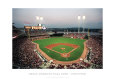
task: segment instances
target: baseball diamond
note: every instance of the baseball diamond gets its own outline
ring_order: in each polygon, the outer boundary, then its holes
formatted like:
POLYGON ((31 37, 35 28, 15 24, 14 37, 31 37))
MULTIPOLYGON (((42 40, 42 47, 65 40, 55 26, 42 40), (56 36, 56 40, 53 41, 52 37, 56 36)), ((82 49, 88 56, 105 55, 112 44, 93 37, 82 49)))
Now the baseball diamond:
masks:
POLYGON ((86 40, 82 39, 65 38, 64 38, 65 37, 61 38, 50 38, 42 39, 34 41, 32 42, 36 43, 38 51, 42 54, 40 55, 42 55, 47 59, 50 61, 51 60, 53 60, 54 63, 58 64, 62 63, 60 64, 70 64, 80 61, 80 58, 84 59, 87 53, 87 49, 85 45, 86 40))

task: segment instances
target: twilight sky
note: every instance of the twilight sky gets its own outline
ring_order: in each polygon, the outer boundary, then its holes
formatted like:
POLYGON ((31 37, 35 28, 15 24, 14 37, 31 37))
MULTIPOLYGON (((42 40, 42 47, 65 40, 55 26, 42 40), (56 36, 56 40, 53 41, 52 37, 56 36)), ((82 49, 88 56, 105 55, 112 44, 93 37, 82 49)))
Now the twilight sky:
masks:
POLYGON ((104 9, 101 8, 13 8, 12 11, 13 15, 12 13, 12 18, 13 22, 17 28, 21 28, 25 26, 25 25, 29 25, 31 26, 35 25, 35 26, 39 23, 43 24, 48 28, 53 28, 51 27, 57 28, 61 28, 74 27, 78 27, 78 22, 80 25, 80 27, 85 26, 83 27, 90 28, 102 28, 103 22, 103 14, 102 10, 104 9), (84 16, 85 14, 86 18, 84 22, 84 26, 83 24, 83 20, 82 18, 79 22, 78 19, 78 15, 83 16, 84 16), (38 20, 37 21, 36 16, 41 16, 43 17, 43 21, 38 20))

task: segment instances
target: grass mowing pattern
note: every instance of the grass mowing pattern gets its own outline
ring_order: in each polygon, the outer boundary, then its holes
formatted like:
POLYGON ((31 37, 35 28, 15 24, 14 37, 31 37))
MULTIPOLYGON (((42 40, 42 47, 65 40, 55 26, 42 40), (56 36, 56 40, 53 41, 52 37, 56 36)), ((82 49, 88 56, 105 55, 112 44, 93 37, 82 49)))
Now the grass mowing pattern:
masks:
MULTIPOLYGON (((83 52, 84 48, 84 44, 85 40, 80 39, 66 38, 47 38, 49 39, 44 39, 33 41, 34 42, 39 44, 41 50, 45 52, 48 56, 54 59, 61 61, 70 61, 75 60, 79 58, 83 52), (56 43, 67 43, 74 44, 79 46, 77 49, 70 53, 70 57, 66 58, 62 57, 61 56, 60 54, 47 49, 46 47, 45 49, 46 46, 51 44, 55 44, 56 43)), ((67 54, 70 50, 71 51, 72 48, 68 46, 63 46, 62 44, 63 49, 64 48, 68 48, 66 51, 68 50, 67 54)), ((60 46, 62 45, 59 46, 57 46, 55 47, 59 49, 52 48, 55 49, 56 51, 60 51, 60 46)), ((62 52, 60 53, 65 53, 63 52, 62 52)))

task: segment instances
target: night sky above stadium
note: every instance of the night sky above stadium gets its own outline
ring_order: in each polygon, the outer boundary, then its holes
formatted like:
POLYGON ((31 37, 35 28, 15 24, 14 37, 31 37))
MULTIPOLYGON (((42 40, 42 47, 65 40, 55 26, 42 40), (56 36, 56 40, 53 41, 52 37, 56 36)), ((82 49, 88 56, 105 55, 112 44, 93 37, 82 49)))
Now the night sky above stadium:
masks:
MULTIPOLYGON (((21 28, 25 26, 25 25, 36 26, 38 23, 43 24, 48 28, 61 28, 74 27, 78 27, 78 16, 86 16, 86 18, 84 22, 84 27, 89 28, 102 28, 103 18, 102 8, 13 8, 12 11, 13 15, 12 13, 12 18, 13 22, 17 28, 21 28), (41 22, 41 20, 37 20, 36 17, 36 16, 40 16, 44 18, 43 19, 41 22)), ((83 20, 82 18, 79 22, 80 24, 80 26, 82 26, 83 20)))

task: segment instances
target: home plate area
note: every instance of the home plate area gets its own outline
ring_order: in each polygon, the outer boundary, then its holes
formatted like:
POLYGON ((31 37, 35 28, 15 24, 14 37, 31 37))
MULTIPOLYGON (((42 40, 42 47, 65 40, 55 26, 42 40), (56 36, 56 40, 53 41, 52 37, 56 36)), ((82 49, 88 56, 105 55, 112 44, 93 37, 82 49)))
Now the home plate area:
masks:
POLYGON ((62 53, 61 56, 64 57, 70 57, 70 53, 62 53))

